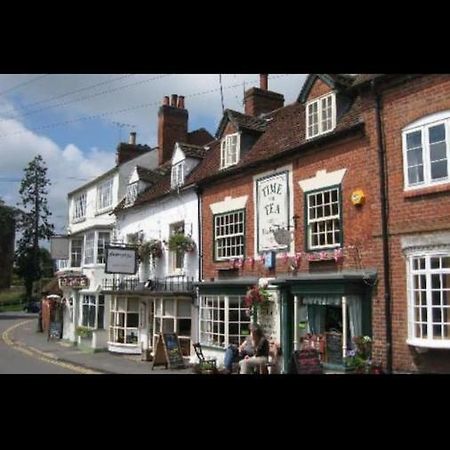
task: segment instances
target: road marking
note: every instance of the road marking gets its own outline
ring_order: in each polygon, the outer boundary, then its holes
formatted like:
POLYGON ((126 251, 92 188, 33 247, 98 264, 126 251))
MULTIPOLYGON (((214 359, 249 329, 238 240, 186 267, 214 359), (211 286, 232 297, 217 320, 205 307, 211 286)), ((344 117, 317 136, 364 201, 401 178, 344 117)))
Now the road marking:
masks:
POLYGON ((24 344, 19 342, 15 342, 10 338, 9 333, 15 329, 31 321, 32 320, 27 320, 18 323, 12 326, 5 330, 2 334, 2 338, 5 343, 16 350, 21 352, 25 354, 30 357, 74 371, 79 373, 88 374, 102 374, 99 372, 69 363, 57 360, 55 356, 44 352, 35 348, 24 344))

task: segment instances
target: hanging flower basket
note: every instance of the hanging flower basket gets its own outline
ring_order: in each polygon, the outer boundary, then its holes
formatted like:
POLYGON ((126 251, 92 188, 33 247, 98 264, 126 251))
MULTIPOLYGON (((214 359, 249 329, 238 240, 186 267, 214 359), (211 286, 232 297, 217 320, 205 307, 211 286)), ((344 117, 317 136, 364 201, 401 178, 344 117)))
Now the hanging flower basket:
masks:
POLYGON ((170 251, 178 251, 191 252, 195 250, 195 243, 190 236, 186 235, 182 233, 174 233, 169 239, 168 246, 170 251))
POLYGON ((138 254, 141 261, 146 259, 150 256, 153 256, 154 258, 158 258, 162 256, 163 250, 162 243, 158 240, 154 239, 149 241, 144 242, 138 246, 138 254))
POLYGON ((263 312, 266 311, 270 303, 269 299, 270 295, 267 289, 262 288, 257 286, 253 286, 252 288, 248 290, 246 295, 244 299, 244 303, 247 308, 249 308, 250 315, 254 316, 259 311, 263 312))

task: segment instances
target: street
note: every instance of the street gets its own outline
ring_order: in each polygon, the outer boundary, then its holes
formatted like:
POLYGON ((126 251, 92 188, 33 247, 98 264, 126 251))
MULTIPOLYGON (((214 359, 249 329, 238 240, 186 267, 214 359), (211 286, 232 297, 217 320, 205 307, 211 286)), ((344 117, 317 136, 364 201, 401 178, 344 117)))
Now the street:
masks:
POLYGON ((28 350, 11 341, 9 329, 14 326, 27 321, 25 327, 37 328, 37 316, 32 314, 19 313, 0 313, 0 374, 75 374, 76 372, 60 365, 56 364, 34 352, 28 350))

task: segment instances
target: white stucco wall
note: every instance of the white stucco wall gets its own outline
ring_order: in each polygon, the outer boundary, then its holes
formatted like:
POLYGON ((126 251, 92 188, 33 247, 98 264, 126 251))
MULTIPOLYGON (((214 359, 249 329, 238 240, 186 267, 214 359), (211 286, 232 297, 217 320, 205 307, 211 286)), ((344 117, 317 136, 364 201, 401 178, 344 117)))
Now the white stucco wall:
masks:
MULTIPOLYGON (((196 245, 195 251, 185 255, 183 274, 188 277, 193 277, 198 281, 198 244, 199 240, 198 231, 198 202, 196 194, 193 189, 189 191, 171 195, 159 201, 138 208, 126 209, 118 214, 116 226, 117 232, 117 237, 126 241, 126 235, 136 233, 142 231, 144 235, 144 240, 156 239, 168 241, 171 224, 184 221, 185 225, 185 233, 190 234, 196 245)), ((161 258, 159 258, 153 275, 158 278, 162 278, 171 275, 169 269, 169 249, 166 247, 161 258)))

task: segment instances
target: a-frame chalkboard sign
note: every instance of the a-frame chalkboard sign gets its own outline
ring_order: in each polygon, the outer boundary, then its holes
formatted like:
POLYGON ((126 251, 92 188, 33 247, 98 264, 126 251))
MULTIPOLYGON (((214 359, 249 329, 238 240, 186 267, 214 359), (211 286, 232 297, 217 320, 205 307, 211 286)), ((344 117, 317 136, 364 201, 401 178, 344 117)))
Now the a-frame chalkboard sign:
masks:
POLYGON ((160 333, 157 340, 152 368, 159 365, 164 365, 170 369, 181 369, 185 368, 185 365, 178 337, 176 333, 160 333))

